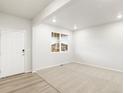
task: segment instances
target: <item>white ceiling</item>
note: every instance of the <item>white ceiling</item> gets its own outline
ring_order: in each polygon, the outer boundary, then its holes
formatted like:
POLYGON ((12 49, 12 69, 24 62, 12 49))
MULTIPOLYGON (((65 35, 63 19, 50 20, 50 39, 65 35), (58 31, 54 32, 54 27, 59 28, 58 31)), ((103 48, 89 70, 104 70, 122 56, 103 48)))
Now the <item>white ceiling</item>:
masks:
POLYGON ((74 30, 74 24, 76 24, 78 29, 81 29, 97 25, 107 23, 114 21, 123 20, 121 19, 117 19, 117 15, 120 14, 122 14, 123 7, 122 6, 123 0, 71 0, 69 3, 62 8, 58 10, 53 14, 47 18, 46 18, 44 22, 50 24, 61 27, 66 28, 72 30, 74 30), (53 23, 52 20, 54 18, 56 19, 56 23, 53 23))
POLYGON ((50 3, 54 0, 0 0, 0 12, 2 12, 13 15, 25 18, 32 19, 33 18, 41 11, 50 3))

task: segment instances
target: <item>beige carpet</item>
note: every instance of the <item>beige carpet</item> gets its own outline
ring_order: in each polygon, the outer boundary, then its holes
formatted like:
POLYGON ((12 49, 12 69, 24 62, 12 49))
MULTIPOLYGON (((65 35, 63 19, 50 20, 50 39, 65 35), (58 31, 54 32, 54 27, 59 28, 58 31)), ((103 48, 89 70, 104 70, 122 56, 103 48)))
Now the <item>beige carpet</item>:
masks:
POLYGON ((72 64, 67 64, 63 66, 59 66, 51 68, 46 69, 44 70, 38 71, 38 74, 59 91, 62 93, 122 93, 122 73, 120 72, 112 71, 98 68, 85 65, 83 65, 76 63, 70 63, 72 64))

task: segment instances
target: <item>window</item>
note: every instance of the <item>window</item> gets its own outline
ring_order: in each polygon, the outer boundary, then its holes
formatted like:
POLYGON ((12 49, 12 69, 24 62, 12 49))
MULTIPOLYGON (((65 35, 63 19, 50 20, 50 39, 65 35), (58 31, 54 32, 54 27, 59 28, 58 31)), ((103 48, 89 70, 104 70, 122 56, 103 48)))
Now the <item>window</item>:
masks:
POLYGON ((64 51, 68 51, 68 35, 62 34, 61 35, 61 51, 66 52, 64 51))
POLYGON ((64 52, 68 51, 68 35, 54 32, 51 33, 52 41, 51 48, 51 52, 64 52))

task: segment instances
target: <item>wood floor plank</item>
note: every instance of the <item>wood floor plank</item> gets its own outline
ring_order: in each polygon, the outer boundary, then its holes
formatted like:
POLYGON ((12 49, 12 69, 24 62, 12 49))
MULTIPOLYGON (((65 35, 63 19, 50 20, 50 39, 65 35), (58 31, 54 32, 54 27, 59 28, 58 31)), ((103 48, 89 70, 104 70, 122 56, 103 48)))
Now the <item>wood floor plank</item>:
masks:
MULTIPOLYGON (((0 89, 3 88, 7 88, 9 86, 10 87, 11 86, 15 86, 27 83, 34 80, 38 80, 39 79, 38 76, 32 76, 30 77, 24 78, 17 80, 16 80, 12 82, 7 83, 0 85, 0 89)), ((41 82, 41 79, 40 80, 41 82)))
POLYGON ((38 75, 33 73, 29 74, 24 74, 10 77, 0 80, 0 93, 59 93, 55 90, 57 89, 55 89, 51 86, 38 75))
POLYGON ((27 73, 29 74, 22 74, 9 77, 0 79, 0 85, 3 84, 12 82, 23 78, 27 78, 32 76, 32 73, 27 73))
POLYGON ((40 92, 38 93, 61 93, 57 91, 53 88, 49 86, 48 87, 40 92))
POLYGON ((0 88, 0 93, 8 93, 12 91, 13 91, 24 88, 28 86, 30 86, 39 82, 42 82, 39 80, 35 80, 31 81, 28 81, 30 82, 26 83, 19 85, 19 84, 12 86, 7 86, 1 89, 0 88))
POLYGON ((45 82, 43 81, 41 82, 39 82, 35 84, 33 84, 24 88, 13 91, 10 92, 12 93, 39 93, 37 92, 47 86, 49 85, 45 82))

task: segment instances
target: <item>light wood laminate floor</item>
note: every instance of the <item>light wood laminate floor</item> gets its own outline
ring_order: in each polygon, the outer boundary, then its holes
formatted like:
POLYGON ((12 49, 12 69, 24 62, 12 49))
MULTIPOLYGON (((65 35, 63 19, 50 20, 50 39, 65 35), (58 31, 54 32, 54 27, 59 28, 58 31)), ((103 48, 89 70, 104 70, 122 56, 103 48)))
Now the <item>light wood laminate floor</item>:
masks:
POLYGON ((98 68, 85 65, 83 65, 75 63, 72 63, 61 66, 58 66, 42 70, 38 71, 36 75, 36 73, 30 73, 18 75, 2 79, 0 79, 0 93, 122 93, 122 74, 123 73, 119 72, 108 70, 98 68))
POLYGON ((38 74, 53 86, 62 93, 122 93, 122 85, 123 81, 122 80, 123 76, 122 72, 113 71, 99 68, 93 67, 92 66, 84 65, 77 63, 72 63, 61 66, 58 66, 50 68, 43 70, 38 71, 38 74))
POLYGON ((61 93, 55 89, 55 88, 50 85, 40 77, 36 74, 29 73, 27 74, 22 74, 14 76, 8 77, 9 78, 0 79, 0 93, 61 93))

